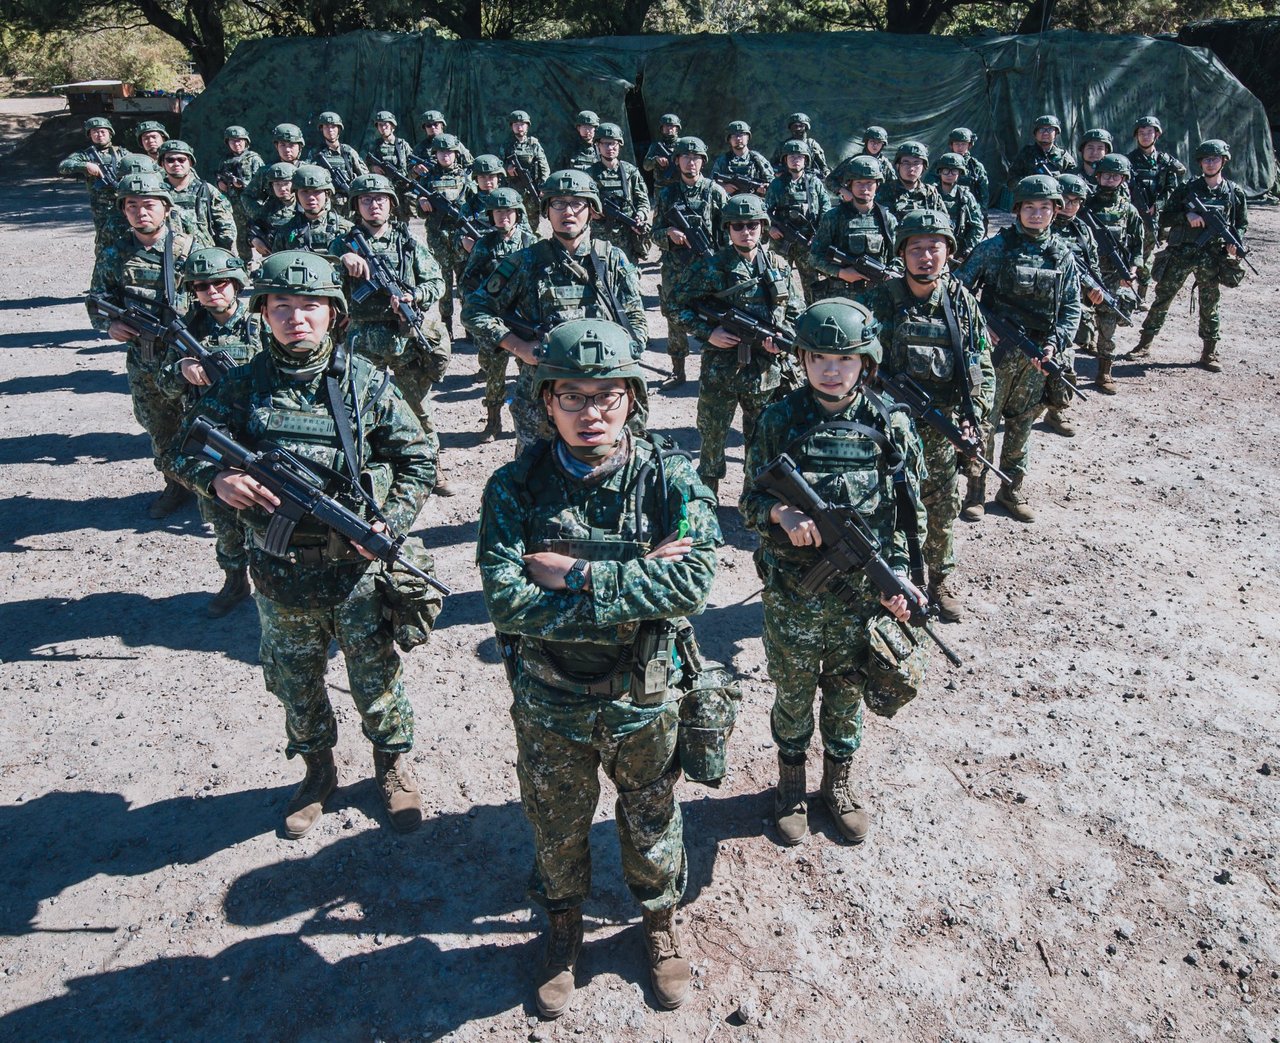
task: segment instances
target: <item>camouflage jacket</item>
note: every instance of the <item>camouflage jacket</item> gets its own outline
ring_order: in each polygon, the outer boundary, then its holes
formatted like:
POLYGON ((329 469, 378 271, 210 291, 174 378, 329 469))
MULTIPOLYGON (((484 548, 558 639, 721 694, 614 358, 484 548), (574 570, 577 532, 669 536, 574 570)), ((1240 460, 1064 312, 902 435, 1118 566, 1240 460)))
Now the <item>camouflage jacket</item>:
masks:
MULTIPOLYGON (((211 353, 226 352, 236 365, 244 364, 260 350, 261 322, 259 315, 248 311, 245 302, 239 300, 232 316, 226 323, 218 323, 206 309, 197 304, 193 305, 184 320, 191 334, 211 353)), ((178 398, 189 392, 193 399, 208 389, 189 384, 181 372, 181 362, 187 357, 177 346, 170 346, 162 357, 155 381, 163 393, 172 398, 178 398)))
MULTIPOLYGON (((350 145, 340 142, 336 149, 324 144, 311 148, 307 154, 305 162, 324 167, 319 158, 323 156, 328 165, 346 177, 348 185, 355 177, 368 173, 368 167, 358 152, 350 145)), ((337 190, 335 177, 335 194, 345 198, 345 194, 337 190)))
POLYGON ((821 217, 832 207, 833 202, 818 175, 807 172, 795 179, 785 170, 772 180, 764 198, 766 208, 771 215, 779 214, 794 221, 807 221, 816 229, 821 217))
POLYGON ((411 150, 407 140, 394 136, 389 140, 379 137, 370 148, 367 157, 371 165, 375 163, 382 168, 392 168, 402 174, 408 175, 410 164, 408 158, 411 150))
MULTIPOLYGON (((552 171, 547 156, 539 141, 535 136, 530 135, 518 142, 514 137, 509 139, 503 157, 504 165, 511 165, 512 158, 518 158, 521 164, 529 173, 535 186, 540 188, 552 171)), ((522 178, 517 176, 510 181, 523 195, 526 191, 522 178)))
POLYGON ((233 208, 247 212, 242 199, 254 177, 265 164, 263 159, 255 150, 247 149, 241 154, 226 157, 218 167, 214 177, 214 182, 232 204, 233 208))
POLYGON ((197 247, 216 246, 234 252, 237 232, 234 214, 230 201, 216 187, 193 174, 185 187, 180 190, 169 185, 174 208, 186 210, 193 215, 196 227, 195 242, 197 247))
MULTIPOLYGON (((484 194, 477 189, 477 194, 460 204, 460 210, 463 216, 483 232, 488 232, 493 227, 490 213, 483 203, 484 194)), ((459 226, 451 231, 450 242, 454 255, 464 265, 469 254, 463 247, 462 240, 468 235, 459 226)), ((520 224, 527 224, 522 207, 520 213, 520 224)))
POLYGON ((1151 228, 1174 191, 1187 180, 1187 169, 1177 158, 1155 148, 1149 156, 1140 148, 1136 147, 1127 154, 1132 168, 1132 182, 1141 181, 1146 185, 1157 211, 1154 215, 1146 214, 1142 215, 1151 228))
MULTIPOLYGON (((1144 247, 1144 226, 1141 216, 1123 192, 1099 188, 1082 206, 1093 214, 1100 225, 1107 229, 1121 252, 1135 265, 1141 265, 1144 247)), ((1099 242, 1098 256, 1101 272, 1109 287, 1114 283, 1131 280, 1132 271, 1122 271, 1114 262, 1109 251, 1102 249, 1099 242)))
POLYGON ((979 423, 989 416, 994 400, 995 378, 986 326, 973 295, 952 275, 944 275, 925 299, 916 298, 903 278, 891 280, 869 290, 859 298, 881 323, 879 337, 884 354, 878 370, 887 377, 904 374, 922 387, 938 407, 949 413, 956 423, 963 419, 966 390, 979 423), (942 303, 943 293, 949 294, 961 343, 955 344, 942 303))
POLYGON ((575 169, 585 172, 597 161, 598 155, 593 143, 585 143, 575 132, 574 139, 567 144, 565 150, 560 157, 555 170, 575 169))
POLYGON ((481 287, 466 296, 461 315, 466 330, 497 344, 511 331, 503 318, 514 313, 537 325, 553 326, 574 318, 605 318, 618 323, 624 315, 633 332, 633 349, 638 359, 647 344, 648 332, 638 270, 617 246, 585 235, 571 256, 558 240, 540 240, 502 259, 481 287), (621 304, 623 316, 616 315, 607 291, 597 286, 597 266, 605 273, 606 281, 621 304))
MULTIPOLYGON (((96 260, 89 293, 107 295, 119 306, 125 305, 130 298, 164 318, 163 296, 165 241, 171 241, 175 276, 193 245, 191 238, 167 230, 165 236, 153 246, 143 246, 131 232, 100 252, 96 260)), ((160 362, 154 346, 139 338, 128 342, 128 357, 134 363, 154 370, 160 362)), ((187 297, 179 292, 169 304, 175 313, 182 314, 188 307, 187 297)), ((90 314, 93 329, 106 333, 112 321, 90 314)))
MULTIPOLYGON (((883 433, 904 458, 904 472, 915 501, 919 531, 926 532, 926 515, 918 493, 925 472, 920 441, 907 412, 895 406, 883 414, 860 393, 846 409, 829 415, 819 404, 807 385, 764 408, 746 453, 744 489, 738 506, 745 524, 762 536, 757 558, 798 578, 819 560, 822 550, 811 547, 794 547, 778 525, 771 524, 769 516, 778 499, 754 486, 753 476, 781 453, 788 452, 807 481, 829 505, 855 509, 881 543, 881 552, 889 566, 905 577, 910 569, 906 539, 897 517, 893 473, 881 449, 872 438, 855 430, 813 430, 826 423, 854 423, 883 433)), ((860 574, 852 580, 866 592, 868 612, 879 608, 879 595, 860 574)))
POLYGON ((240 194, 240 205, 250 220, 257 220, 262 209, 272 205, 276 198, 271 187, 271 181, 267 176, 267 170, 279 160, 268 163, 264 159, 264 164, 256 170, 246 187, 240 194))
MULTIPOLYGON (((358 226, 375 252, 386 257, 393 272, 413 296, 413 304, 420 310, 428 309, 443 296, 445 285, 441 268, 426 244, 413 237, 404 225, 384 225, 381 235, 375 236, 362 224, 358 226)), ((350 316, 353 324, 368 322, 398 324, 399 320, 391 307, 390 297, 383 293, 376 293, 357 304, 351 294, 363 281, 351 277, 343 266, 344 291, 350 304, 350 316)), ((328 248, 329 255, 339 259, 345 254, 356 253, 350 238, 353 228, 349 228, 333 239, 328 248)))
MULTIPOLYGON (((102 219, 102 228, 100 238, 101 249, 131 237, 131 229, 122 211, 117 207, 113 206, 102 219)), ((172 233, 189 238, 194 243, 196 231, 195 217, 191 211, 173 206, 170 210, 166 223, 172 233)))
POLYGON ((709 178, 701 177, 693 186, 686 185, 682 179, 662 190, 658 198, 653 229, 653 237, 662 254, 665 280, 669 269, 681 270, 697 259, 690 249, 673 245, 667 233, 671 227, 670 214, 673 209, 681 209, 691 226, 702 228, 714 248, 724 244, 721 222, 721 211, 728 199, 726 191, 709 178))
POLYGON ((913 187, 909 187, 896 177, 882 185, 876 194, 876 203, 890 209, 899 220, 908 212, 918 209, 930 209, 947 213, 947 207, 937 186, 920 181, 913 187))
MULTIPOLYGON (((434 153, 432 145, 434 137, 424 137, 417 142, 413 149, 413 153, 420 159, 429 159, 433 162, 426 165, 429 173, 434 166, 434 153)), ((459 139, 456 151, 458 163, 462 168, 469 171, 474 162, 474 155, 459 139)))
MULTIPOLYGON (((587 171, 596 183, 602 197, 609 199, 633 219, 641 223, 648 223, 650 216, 650 207, 648 193, 639 169, 631 163, 619 160, 615 169, 607 168, 602 161, 595 161, 587 171)), ((621 227, 620 223, 606 216, 604 220, 605 225, 615 228, 621 227)))
POLYGON ((600 711, 616 736, 635 729, 663 708, 633 705, 626 696, 581 694, 529 677, 533 662, 548 653, 580 674, 603 673, 633 648, 643 622, 676 622, 703 609, 714 579, 717 545, 722 541, 714 499, 684 454, 664 455, 666 488, 660 488, 653 465, 654 445, 646 438, 630 438, 620 467, 605 465, 582 477, 567 465, 557 443, 540 443, 494 473, 483 494, 477 552, 486 606, 497 632, 521 638, 520 657, 513 687, 516 697, 556 732, 587 741, 600 711), (589 590, 581 593, 545 590, 529 581, 523 555, 556 548, 591 561, 589 590), (679 561, 648 561, 643 555, 670 533, 660 531, 664 515, 674 529, 683 520, 694 542, 691 552, 679 561))
MULTIPOLYGON (((1243 239, 1248 229, 1248 213, 1246 197, 1239 185, 1224 178, 1216 190, 1209 188, 1203 176, 1197 176, 1176 189, 1161 212, 1160 227, 1169 229, 1168 243, 1171 248, 1196 249, 1195 242, 1205 230, 1192 228, 1188 221, 1190 199, 1194 197, 1207 206, 1222 210, 1229 226, 1243 239)), ((1221 241, 1208 243, 1202 251, 1207 256, 1221 255, 1221 241)))
POLYGON ((643 169, 652 173, 654 186, 655 196, 662 190, 678 181, 680 176, 677 158, 673 155, 672 148, 677 138, 673 137, 669 139, 659 138, 651 143, 642 162, 643 169), (666 168, 659 165, 657 161, 660 157, 668 161, 666 168))
POLYGON ((95 210, 113 208, 116 198, 115 189, 104 184, 100 177, 88 175, 85 168, 91 163, 97 163, 101 167, 104 163, 109 166, 116 165, 129 154, 128 150, 113 144, 100 149, 91 145, 70 155, 59 164, 58 175, 64 177, 78 177, 84 180, 90 196, 91 204, 95 210))
POLYGON ((288 250, 304 250, 334 259, 329 249, 334 240, 350 231, 354 224, 328 208, 317 220, 311 220, 300 210, 296 210, 288 222, 276 228, 270 247, 273 253, 288 250))
MULTIPOLYGON (((1098 248, 1093 232, 1078 216, 1066 220, 1060 215, 1054 220, 1053 231, 1068 244, 1076 261, 1078 269, 1086 270, 1096 275, 1100 274, 1098 248)), ((1092 306, 1082 292, 1082 308, 1087 308, 1092 306)))
MULTIPOLYGON (((748 148, 742 156, 737 156, 730 150, 719 155, 713 162, 708 176, 714 180, 724 178, 731 181, 736 174, 768 185, 775 175, 772 165, 762 153, 748 148)), ((738 185, 736 191, 748 191, 744 186, 738 185)), ((736 193, 726 187, 730 194, 736 193)))
MULTIPOLYGON (((460 207, 478 201, 479 193, 469 174, 459 166, 446 170, 437 166, 419 179, 419 184, 430 191, 438 192, 451 202, 460 207)), ((424 218, 427 234, 434 245, 447 246, 450 237, 457 227, 440 210, 424 211, 418 208, 418 214, 424 218)))
MULTIPOLYGON (((182 447, 195 418, 203 417, 252 449, 266 442, 278 444, 304 460, 346 475, 360 474, 393 533, 407 533, 435 482, 438 441, 434 429, 425 430, 389 377, 358 356, 350 359, 339 379, 352 431, 363 433, 355 451, 361 458, 352 465, 345 457, 326 393, 327 366, 313 377, 298 379, 276 363, 283 351, 264 330, 264 348, 245 365, 235 368, 201 397, 188 414, 174 444, 182 447)), ((260 543, 272 516, 255 507, 237 512, 253 538, 249 545, 250 568, 258 593, 286 606, 317 608, 341 604, 370 567, 378 568, 311 516, 302 519, 290 537, 288 554, 294 559, 270 556, 260 543)), ((223 468, 205 456, 176 453, 174 470, 187 485, 213 497, 212 481, 223 468)), ((368 517, 367 507, 348 484, 330 478, 326 490, 351 510, 368 517)))
POLYGON ((1046 345, 1060 363, 1072 345, 1081 317, 1081 298, 1079 273, 1069 245, 1051 231, 1034 238, 1022 231, 1016 223, 982 242, 957 273, 958 278, 973 292, 981 291, 982 304, 997 314, 1017 321, 1037 343, 1046 345))
POLYGON ((473 292, 481 287, 503 259, 520 251, 538 241, 538 237, 526 223, 519 223, 508 238, 496 229, 488 230, 468 256, 459 284, 460 292, 465 295, 473 292))
POLYGON ((802 140, 808 145, 810 152, 810 161, 806 168, 806 173, 810 172, 820 178, 824 179, 831 173, 825 157, 825 151, 815 138, 807 135, 797 139, 793 136, 782 140, 776 149, 771 161, 774 168, 781 174, 785 174, 785 166, 782 148, 791 140, 802 140))
MULTIPOLYGON (((979 206, 984 217, 990 205, 990 182, 988 173, 984 165, 971 153, 962 154, 966 169, 960 175, 957 184, 969 189, 979 206)), ((930 184, 941 185, 936 169, 931 169, 923 179, 930 184)))
MULTIPOLYGON (((842 265, 828 258, 829 251, 833 247, 850 256, 869 255, 887 264, 894 260, 893 242, 898 219, 886 208, 876 202, 865 214, 852 202, 842 202, 826 212, 819 223, 810 252, 811 265, 817 270, 833 278, 838 277, 842 265)), ((848 284, 857 290, 857 283, 848 284)))
POLYGON ((958 245, 956 259, 963 261, 985 236, 985 222, 982 209, 970 190, 957 182, 951 194, 938 185, 938 192, 944 207, 951 221, 958 245))
POLYGON ((1024 146, 1016 155, 1009 169, 1007 180, 1008 187, 1013 189, 1022 178, 1036 174, 1047 174, 1052 175, 1077 172, 1078 166, 1076 159, 1064 149, 1055 144, 1046 152, 1037 143, 1033 142, 1024 146))

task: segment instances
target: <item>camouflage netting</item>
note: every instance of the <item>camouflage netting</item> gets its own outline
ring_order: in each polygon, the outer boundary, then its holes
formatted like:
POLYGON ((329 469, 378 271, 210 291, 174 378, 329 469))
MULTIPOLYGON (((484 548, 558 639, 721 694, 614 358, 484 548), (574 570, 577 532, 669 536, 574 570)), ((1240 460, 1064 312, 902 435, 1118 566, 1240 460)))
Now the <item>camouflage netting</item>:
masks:
POLYGON ((872 122, 887 126, 893 143, 912 137, 925 141, 935 155, 945 147, 946 133, 957 124, 970 127, 979 137, 976 151, 999 184, 1006 162, 1028 138, 1031 120, 1042 112, 1055 112, 1064 122, 1066 143, 1074 148, 1083 129, 1103 125, 1125 143, 1137 115, 1158 113, 1167 131, 1162 144, 1185 159, 1203 137, 1224 137, 1234 146, 1230 174, 1251 192, 1264 191, 1276 176, 1266 111, 1210 52, 1138 35, 1121 37, 1063 31, 1037 36, 978 39, 857 33, 618 38, 551 42, 444 41, 430 34, 359 33, 331 39, 271 39, 241 45, 209 88, 187 108, 182 127, 208 170, 222 154, 221 129, 232 122, 247 125, 260 152, 270 154, 269 128, 281 121, 299 122, 311 143, 319 139, 313 120, 324 109, 337 109, 347 122, 346 140, 360 147, 369 141, 371 114, 381 107, 396 111, 402 136, 417 142, 416 116, 427 107, 441 109, 473 153, 498 148, 507 136, 506 112, 526 108, 553 164, 571 136, 574 113, 585 107, 638 133, 656 133, 659 115, 672 110, 714 150, 723 146, 723 128, 730 119, 745 118, 754 126, 756 147, 770 155, 786 132, 782 122, 791 111, 806 111, 832 162, 856 150, 860 129, 872 122), (786 91, 778 90, 778 70, 785 70, 786 91))
POLYGON ((1219 19, 1193 23, 1183 28, 1177 35, 1177 43, 1210 49, 1242 83, 1261 100, 1269 116, 1274 141, 1280 149, 1280 79, 1277 75, 1277 56, 1280 52, 1280 17, 1249 19, 1219 19))

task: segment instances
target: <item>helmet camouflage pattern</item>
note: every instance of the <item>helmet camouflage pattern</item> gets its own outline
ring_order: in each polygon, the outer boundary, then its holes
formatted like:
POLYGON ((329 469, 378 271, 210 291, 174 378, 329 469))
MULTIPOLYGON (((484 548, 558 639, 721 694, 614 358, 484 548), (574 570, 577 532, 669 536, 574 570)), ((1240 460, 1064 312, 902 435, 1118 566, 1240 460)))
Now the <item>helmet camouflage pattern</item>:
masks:
POLYGON ((372 195, 385 195, 394 200, 398 199, 396 191, 390 180, 383 175, 374 173, 366 173, 353 179, 350 186, 350 196, 353 201, 361 196, 372 195))
POLYGON ((895 230, 894 253, 901 253, 911 237, 924 235, 944 237, 948 242, 952 253, 958 248, 951 220, 947 214, 933 209, 919 209, 908 212, 901 220, 895 230))
POLYGON ((970 129, 966 127, 956 127, 949 132, 948 139, 948 143, 955 142, 965 142, 971 144, 976 143, 976 134, 970 129))
POLYGON ((173 154, 185 155, 191 159, 194 164, 194 153, 189 144, 180 139, 168 139, 159 146, 158 153, 162 161, 167 156, 173 154))
POLYGON ((790 139, 781 145, 780 154, 784 157, 790 155, 800 155, 810 160, 812 154, 811 149, 806 141, 799 139, 790 139))
POLYGON ((1221 139, 1209 139, 1200 143, 1195 150, 1194 159, 1198 160, 1210 157, 1221 157, 1225 161, 1231 158, 1230 148, 1226 141, 1221 139))
POLYGON ((1110 152, 1095 164, 1095 173, 1107 173, 1120 174, 1127 178, 1132 178, 1132 169, 1130 161, 1123 153, 1110 152))
POLYGON ((1015 205, 1026 201, 1046 199, 1051 200, 1061 205, 1063 201, 1060 186, 1056 178, 1048 175, 1037 174, 1025 177, 1020 180, 1015 187, 1013 195, 1013 201, 1015 205))
POLYGON ((432 109, 424 111, 419 118, 419 125, 424 126, 428 124, 438 123, 447 127, 447 121, 441 111, 432 109))
POLYGON ((123 177, 130 174, 144 173, 162 174, 162 169, 150 156, 143 154, 128 153, 119 160, 117 168, 118 176, 123 177))
POLYGON ((167 182, 160 173, 144 172, 121 177, 116 189, 117 203, 122 209, 126 199, 131 197, 142 198, 157 198, 163 200, 168 205, 172 206, 172 196, 167 182))
POLYGON ((390 124, 394 127, 398 126, 398 121, 393 113, 389 110, 379 110, 374 113, 372 120, 373 123, 385 122, 390 124))
POLYGON ((343 129, 344 124, 340 115, 334 111, 325 111, 320 114, 317 120, 317 126, 322 127, 328 125, 333 125, 343 129))
POLYGON ((522 197, 516 189, 502 185, 491 192, 481 196, 480 202, 486 212, 490 212, 497 209, 521 210, 522 206, 522 197))
POLYGON ((706 159, 708 152, 705 143, 699 138, 695 136, 684 136, 677 139, 672 148, 673 156, 690 155, 699 155, 706 159))
POLYGON ((164 124, 158 121, 152 120, 140 122, 135 129, 136 136, 140 140, 143 135, 149 133, 159 133, 167 138, 168 136, 168 131, 164 124))
POLYGON ((430 148, 434 151, 449 151, 458 152, 460 147, 459 139, 455 135, 448 133, 437 134, 432 140, 430 148))
POLYGON ((326 168, 316 165, 303 163, 296 166, 292 176, 292 182, 294 189, 313 190, 325 190, 332 193, 334 189, 331 173, 326 168))
POLYGON ((273 128, 272 137, 273 142, 280 142, 304 145, 305 140, 300 128, 296 124, 286 123, 280 123, 273 128))
POLYGON ((889 139, 887 130, 883 127, 876 125, 871 125, 865 129, 862 136, 864 144, 868 141, 875 140, 887 144, 889 139))
POLYGON ((796 321, 796 348, 824 354, 841 355, 863 355, 878 364, 882 359, 882 348, 879 340, 880 324, 863 304, 844 299, 830 299, 817 302, 805 310, 796 321))
POLYGON ((281 161, 269 165, 266 169, 266 178, 271 181, 288 181, 292 184, 293 176, 296 170, 296 165, 288 162, 281 161))
POLYGON ((740 222, 751 221, 759 221, 768 229, 771 222, 763 199, 757 195, 748 193, 742 193, 730 197, 721 210, 721 216, 722 222, 736 221, 740 222))
POLYGON ((808 115, 802 112, 796 112, 791 114, 787 117, 786 124, 788 128, 797 125, 801 125, 807 128, 811 128, 812 123, 808 115))
POLYGON ((1063 128, 1061 122, 1055 115, 1049 114, 1039 115, 1034 121, 1033 129, 1051 128, 1061 133, 1063 128))
POLYGON ((507 120, 508 123, 522 122, 527 123, 532 123, 528 112, 524 110, 514 110, 509 113, 507 120))
POLYGON ((842 176, 842 182, 846 185, 853 181, 867 180, 884 181, 884 171, 879 161, 874 157, 866 155, 860 155, 852 158, 842 176))
POLYGON ((1068 173, 1060 173, 1055 176, 1063 195, 1079 196, 1082 200, 1091 194, 1091 189, 1088 183, 1080 175, 1068 173))
POLYGON ((225 128, 223 134, 224 141, 229 140, 243 140, 251 144, 251 138, 245 127, 238 125, 232 125, 225 128))
POLYGON ((335 265, 320 255, 306 251, 282 251, 270 255, 264 259, 252 284, 249 309, 255 311, 268 294, 284 294, 328 298, 341 313, 346 313, 346 302, 339 273, 335 265))
POLYGON ((472 167, 472 175, 500 175, 504 174, 505 169, 501 160, 498 156, 491 154, 483 154, 475 157, 472 167))
POLYGON ((659 122, 659 126, 674 126, 678 128, 682 126, 682 122, 679 116, 673 113, 666 113, 661 116, 659 122))
POLYGON ((87 134, 91 131, 97 129, 105 129, 111 132, 114 137, 115 129, 108 118, 100 116, 95 116, 85 120, 83 124, 83 131, 87 134))
POLYGON ((539 396, 543 388, 557 380, 580 379, 623 379, 643 390, 644 377, 633 355, 631 335, 618 324, 599 318, 573 319, 560 324, 549 333, 539 351, 534 377, 534 395, 539 396))
POLYGON ((752 134, 750 125, 745 121, 739 120, 729 122, 726 128, 726 136, 730 136, 736 134, 745 134, 749 136, 752 134))
POLYGON ((919 141, 904 141, 897 147, 894 157, 895 165, 904 158, 920 160, 927 164, 929 160, 929 155, 927 147, 919 141))
POLYGON ((229 279, 242 289, 249 283, 249 276, 242 259, 226 250, 218 247, 208 247, 194 250, 189 254, 181 269, 180 277, 183 284, 188 285, 193 282, 229 279))
POLYGON ((575 126, 587 126, 598 127, 600 124, 599 116, 594 112, 590 110, 580 110, 575 117, 575 126))
POLYGON ((968 170, 964 158, 960 154, 948 151, 940 155, 933 165, 935 170, 952 169, 963 171, 968 170))
POLYGON ((595 216, 601 216, 601 204, 596 183, 589 175, 580 170, 568 169, 553 172, 546 180, 540 190, 541 209, 545 213, 551 200, 560 197, 582 198, 588 201, 595 216))
POLYGON ((1112 136, 1109 131, 1101 128, 1093 128, 1085 131, 1081 138, 1080 147, 1091 142, 1100 142, 1106 145, 1110 149, 1114 147, 1114 142, 1112 136))
POLYGON ((1145 115, 1138 118, 1135 123, 1134 128, 1135 134, 1138 129, 1145 127, 1149 127, 1154 129, 1158 135, 1162 134, 1163 130, 1160 120, 1153 115, 1145 115))
POLYGON ((598 142, 608 140, 617 141, 620 145, 625 141, 621 128, 618 124, 605 122, 600 124, 595 140, 598 142))

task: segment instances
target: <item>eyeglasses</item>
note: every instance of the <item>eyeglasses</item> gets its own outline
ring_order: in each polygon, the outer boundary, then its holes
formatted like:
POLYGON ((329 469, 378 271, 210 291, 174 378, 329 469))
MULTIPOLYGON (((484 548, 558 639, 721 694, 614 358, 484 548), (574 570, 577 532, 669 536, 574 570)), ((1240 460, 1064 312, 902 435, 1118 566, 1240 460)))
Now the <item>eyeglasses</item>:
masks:
POLYGON ((179 163, 186 164, 191 162, 190 157, 180 154, 173 154, 163 157, 163 161, 165 164, 174 163, 179 163))
POLYGON ((589 204, 586 200, 575 198, 558 198, 550 201, 548 205, 550 209, 559 212, 579 212, 587 208, 589 204))
POLYGON ((594 405, 600 413, 610 412, 617 409, 626 395, 626 391, 617 389, 589 395, 578 392, 553 392, 553 396, 557 401, 561 409, 567 412, 575 413, 584 410, 588 404, 594 405))
POLYGON ((740 232, 752 229, 756 229, 760 226, 760 222, 756 221, 748 222, 730 222, 729 227, 731 231, 740 232))
POLYGON ((211 281, 193 282, 188 284, 191 290, 196 293, 204 291, 217 290, 230 285, 233 280, 215 280, 211 281))

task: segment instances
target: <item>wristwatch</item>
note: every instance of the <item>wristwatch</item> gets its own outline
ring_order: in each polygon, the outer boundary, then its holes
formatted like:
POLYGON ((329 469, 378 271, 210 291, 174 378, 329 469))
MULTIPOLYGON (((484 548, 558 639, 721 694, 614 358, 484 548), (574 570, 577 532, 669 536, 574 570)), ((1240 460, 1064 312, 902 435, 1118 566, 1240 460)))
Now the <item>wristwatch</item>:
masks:
POLYGON ((572 593, 580 593, 584 591, 587 585, 588 577, 585 571, 588 563, 585 559, 577 559, 566 573, 564 579, 567 590, 572 593))

